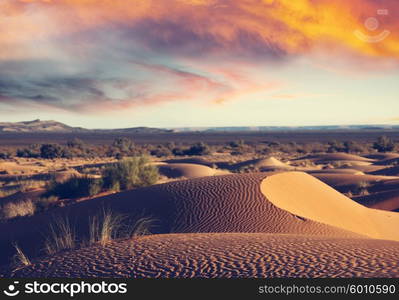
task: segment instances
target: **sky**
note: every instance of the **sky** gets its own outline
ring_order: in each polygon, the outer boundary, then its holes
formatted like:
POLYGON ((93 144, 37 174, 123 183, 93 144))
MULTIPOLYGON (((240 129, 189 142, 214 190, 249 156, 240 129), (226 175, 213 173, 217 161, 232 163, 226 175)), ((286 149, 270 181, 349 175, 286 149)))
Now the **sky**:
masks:
POLYGON ((134 0, 0 0, 0 122, 12 122, 37 119, 61 121, 69 125, 91 128, 116 128, 140 126, 162 127, 344 125, 351 124, 399 124, 399 2, 395 0, 134 0))

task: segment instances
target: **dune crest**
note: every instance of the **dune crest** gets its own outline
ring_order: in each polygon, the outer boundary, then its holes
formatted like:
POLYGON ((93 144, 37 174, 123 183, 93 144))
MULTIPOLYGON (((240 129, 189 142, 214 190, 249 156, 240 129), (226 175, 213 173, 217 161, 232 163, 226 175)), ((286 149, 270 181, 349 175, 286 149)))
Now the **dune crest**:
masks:
POLYGON ((397 230, 399 226, 399 214, 367 208, 350 199, 319 180, 305 173, 299 172, 286 172, 269 176, 262 181, 261 186, 261 191, 269 201, 279 208, 301 217, 347 230, 373 238, 393 240, 399 241, 399 234, 397 230))

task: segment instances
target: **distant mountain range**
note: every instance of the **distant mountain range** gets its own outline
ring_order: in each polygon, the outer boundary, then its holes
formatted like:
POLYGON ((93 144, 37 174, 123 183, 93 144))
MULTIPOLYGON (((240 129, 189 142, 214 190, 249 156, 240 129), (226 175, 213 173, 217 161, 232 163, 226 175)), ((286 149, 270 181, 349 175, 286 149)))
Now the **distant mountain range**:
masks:
POLYGON ((0 132, 17 133, 84 133, 89 133, 93 132, 104 133, 140 133, 145 134, 162 133, 173 132, 172 130, 155 128, 143 127, 126 128, 116 129, 87 129, 80 127, 72 127, 57 121, 50 120, 44 121, 38 119, 32 121, 14 122, 0 122, 0 132))
POLYGON ((49 120, 45 121, 39 120, 32 120, 34 121, 12 122, 0 122, 0 133, 46 133, 44 132, 53 133, 123 133, 127 134, 131 133, 138 134, 155 134, 177 132, 259 132, 282 131, 303 131, 344 130, 399 130, 399 125, 371 125, 325 126, 260 126, 252 127, 248 126, 236 127, 189 127, 162 129, 162 128, 139 127, 115 129, 87 129, 80 127, 72 127, 60 122, 49 120))

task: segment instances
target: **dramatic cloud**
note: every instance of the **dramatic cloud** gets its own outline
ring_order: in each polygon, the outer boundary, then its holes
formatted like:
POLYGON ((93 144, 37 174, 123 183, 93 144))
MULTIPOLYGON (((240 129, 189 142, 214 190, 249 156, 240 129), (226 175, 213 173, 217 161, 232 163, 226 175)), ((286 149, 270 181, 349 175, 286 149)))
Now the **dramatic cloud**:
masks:
POLYGON ((325 60, 346 62, 354 68, 367 65, 370 69, 396 67, 399 60, 399 3, 395 0, 339 0, 335 1, 321 0, 170 0, 166 1, 152 0, 0 0, 0 105, 13 103, 14 107, 43 106, 65 110, 94 112, 174 101, 202 101, 221 104, 250 94, 273 93, 282 99, 297 97, 283 92, 276 94, 286 83, 271 77, 271 70, 288 61, 304 57, 321 57, 325 60), (364 23, 370 17, 376 17, 371 21, 364 23), (380 35, 385 38, 379 42, 380 35), (377 19, 379 24, 373 23, 377 19))

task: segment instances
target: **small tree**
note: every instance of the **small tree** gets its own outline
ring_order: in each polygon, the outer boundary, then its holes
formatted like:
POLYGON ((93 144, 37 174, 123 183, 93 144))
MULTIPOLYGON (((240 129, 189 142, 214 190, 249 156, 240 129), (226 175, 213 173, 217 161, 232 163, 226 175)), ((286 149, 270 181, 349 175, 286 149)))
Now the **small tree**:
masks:
POLYGON ((395 145, 393 141, 389 138, 386 136, 382 136, 378 138, 377 143, 376 141, 373 145, 373 148, 377 150, 379 152, 388 152, 394 150, 395 145))
POLYGON ((40 157, 50 159, 59 158, 63 156, 63 150, 61 146, 57 144, 43 144, 40 149, 40 157))

